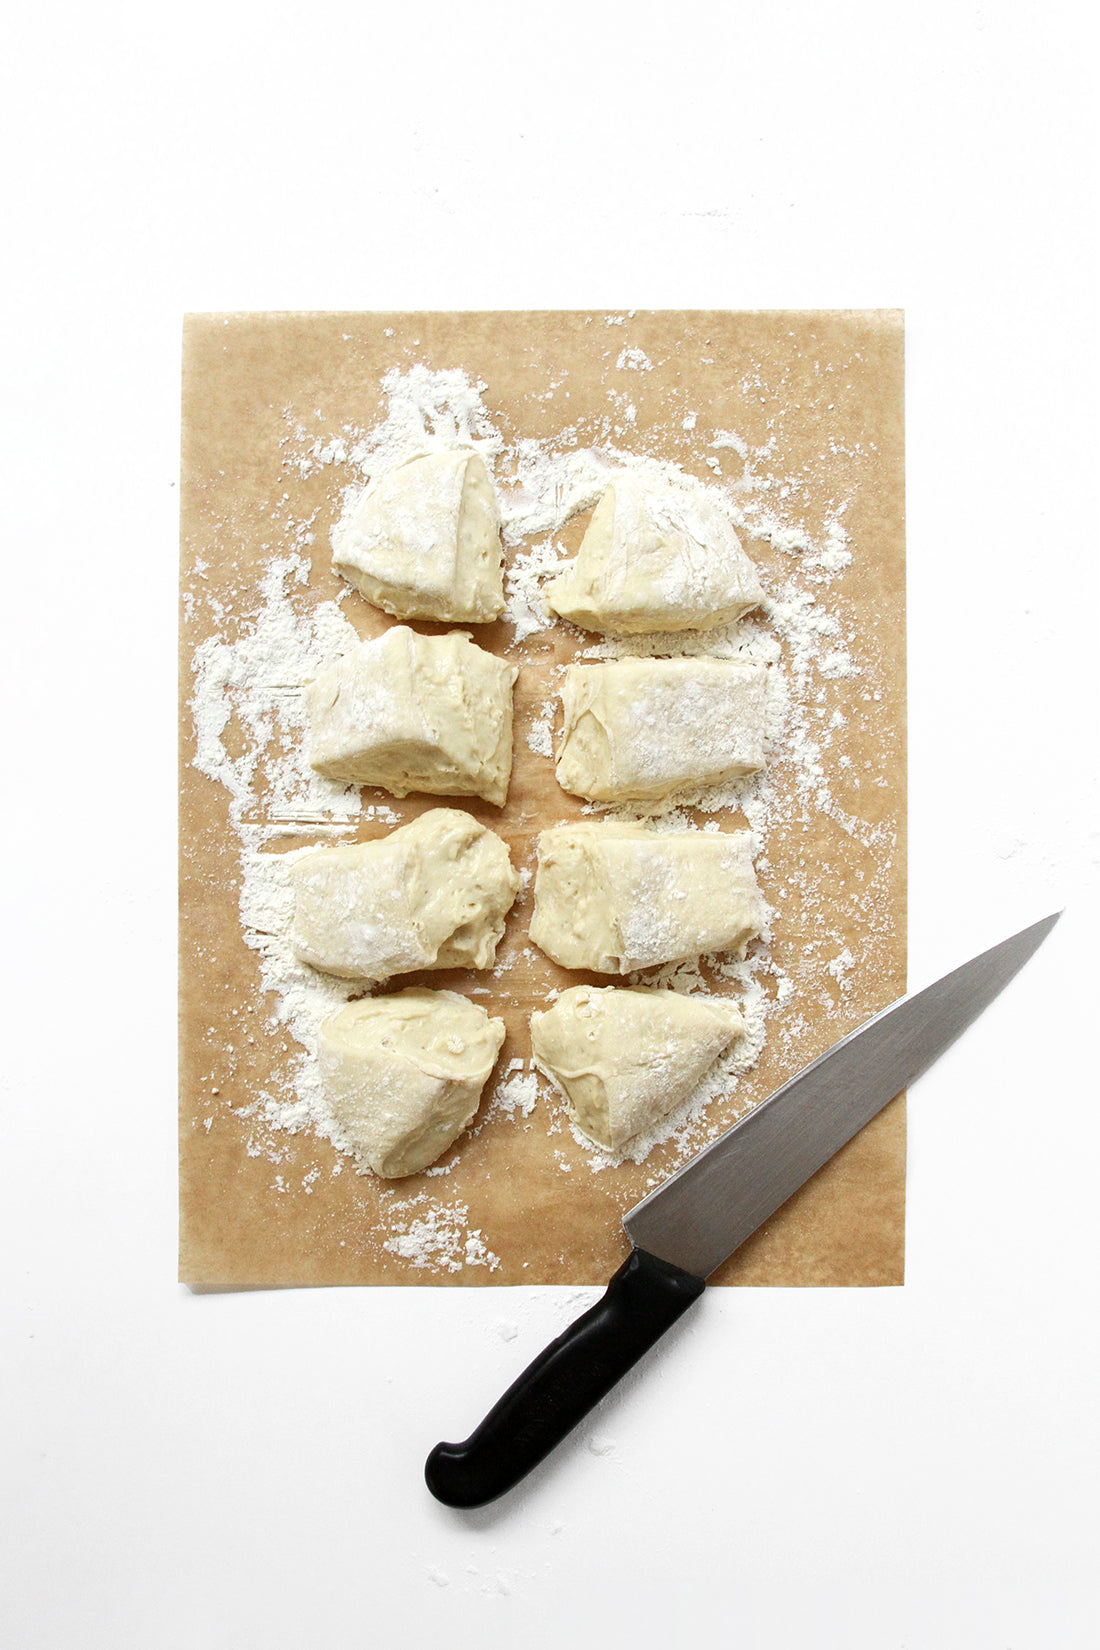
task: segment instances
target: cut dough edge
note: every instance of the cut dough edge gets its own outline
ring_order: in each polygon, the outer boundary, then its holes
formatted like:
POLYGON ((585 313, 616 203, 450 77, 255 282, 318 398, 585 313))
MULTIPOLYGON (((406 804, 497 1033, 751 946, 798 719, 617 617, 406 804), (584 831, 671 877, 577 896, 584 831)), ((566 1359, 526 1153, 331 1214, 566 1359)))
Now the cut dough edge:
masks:
MULTIPOLYGON (((398 515, 383 546, 367 547, 348 542, 355 521, 338 523, 333 534, 333 569, 371 603, 395 618, 454 623, 492 623, 504 610, 502 553, 499 534, 499 511, 491 479, 480 454, 459 449, 417 456, 382 479, 377 505, 382 521, 374 529, 381 534, 384 521, 398 515), (400 537, 400 479, 411 467, 435 460, 463 469, 453 516, 450 549, 442 553, 443 567, 425 568, 423 550, 400 537), (429 574, 417 582, 417 573, 429 574)), ((415 486, 407 511, 412 521, 416 520, 415 486)), ((369 491, 358 508, 369 510, 369 491)), ((420 508, 430 510, 430 500, 424 499, 420 508)))
POLYGON ((431 808, 410 823, 369 842, 320 848, 293 861, 289 870, 294 901, 289 939, 299 960, 325 973, 378 986, 396 975, 432 968, 490 969, 521 883, 504 839, 460 809, 431 808))
POLYGON ((763 664, 745 660, 628 658, 566 667, 560 694, 565 719, 556 758, 556 774, 562 789, 590 800, 658 804, 676 795, 747 777, 765 764, 765 702, 767 671, 763 664))
POLYGON ((478 796, 500 808, 506 803, 513 757, 513 690, 519 667, 478 646, 465 631, 454 630, 428 637, 399 624, 355 646, 304 685, 312 769, 344 785, 377 786, 402 799, 413 791, 431 795, 478 796), (458 711, 448 685, 459 683, 458 711))
POLYGON ((621 975, 718 951, 742 957, 748 942, 762 932, 768 914, 751 865, 751 833, 653 832, 643 826, 581 820, 573 825, 548 828, 538 838, 533 914, 529 930, 531 941, 562 967, 621 975), (658 886, 640 890, 638 883, 657 872, 658 886))
POLYGON ((444 1154, 473 1121, 505 1036, 505 1023, 458 993, 412 986, 397 994, 351 1003, 322 1024, 319 1055, 323 1082, 334 1114, 360 1167, 386 1179, 403 1178, 422 1171, 444 1154))
POLYGON ((564 1096, 570 1115, 584 1135, 603 1150, 617 1154, 660 1125, 687 1099, 724 1050, 744 1033, 744 1022, 738 1005, 716 998, 701 999, 658 987, 580 987, 565 990, 550 1009, 531 1016, 531 1037, 534 1062, 564 1096))
POLYGON ((651 491, 629 471, 610 481, 598 502, 574 559, 545 587, 545 599, 552 612, 584 629, 615 636, 704 631, 737 621, 764 599, 757 568, 745 552, 730 522, 720 522, 717 534, 728 541, 723 549, 694 534, 686 524, 662 519, 660 485, 651 491), (703 557, 712 556, 717 565, 725 558, 726 594, 723 600, 690 600, 661 591, 661 567, 674 574, 682 563, 671 541, 678 537, 693 544, 703 557), (630 569, 629 525, 619 527, 620 492, 629 496, 628 513, 638 516, 640 503, 648 520, 634 523, 634 531, 644 538, 647 530, 655 540, 638 551, 635 568, 630 569), (616 577, 619 587, 613 595, 606 586, 616 577), (633 599, 624 596, 624 582, 633 599))

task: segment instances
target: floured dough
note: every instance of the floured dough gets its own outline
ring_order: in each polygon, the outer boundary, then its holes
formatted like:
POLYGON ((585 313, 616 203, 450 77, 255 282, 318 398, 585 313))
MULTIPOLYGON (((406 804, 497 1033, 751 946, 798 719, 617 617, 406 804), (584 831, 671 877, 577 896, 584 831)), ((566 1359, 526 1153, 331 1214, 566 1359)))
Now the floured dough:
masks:
POLYGON ((371 602, 396 617, 465 622, 489 622, 504 610, 499 511, 493 488, 481 457, 466 451, 449 451, 418 457, 369 485, 351 512, 338 523, 332 534, 334 567, 371 602))
POLYGON ((410 988, 394 995, 354 1002, 323 1023, 319 1043, 320 1074, 332 1109, 360 1165, 387 1179, 415 1174, 436 1160, 471 1122, 505 1036, 505 1024, 455 992, 410 988))
POLYGON ((743 1030, 742 1016, 732 1003, 686 996, 674 991, 636 988, 578 986, 564 991, 548 1011, 531 1016, 531 1042, 536 1063, 560 1087, 581 1130, 604 1149, 621 1150, 632 1138, 653 1128, 687 1098, 711 1064, 743 1030))
POLYGON ((290 940, 299 959, 333 975, 379 983, 394 975, 427 968, 490 968, 519 884, 505 842, 466 813, 456 809, 434 808, 380 840, 320 849, 292 862, 290 872, 294 904, 290 940))
POLYGON ((614 662, 568 667, 563 683, 564 733, 556 770, 559 783, 567 791, 594 800, 660 800, 688 786, 702 786, 744 776, 764 766, 766 666, 745 661, 696 658, 657 659, 633 658, 614 662))
POLYGON ((531 939, 561 966, 622 974, 715 951, 742 955, 749 940, 761 931, 767 914, 751 862, 751 839, 748 832, 729 834, 693 830, 659 833, 637 824, 583 822, 542 831, 539 840, 531 939))
POLYGON ((744 552, 728 516, 709 494, 651 481, 632 470, 618 471, 598 504, 573 563, 545 589, 546 602, 558 614, 584 628, 616 635, 710 628, 733 620, 759 603, 763 594, 754 566, 744 552))
POLYGON ((363 643, 304 687, 311 735, 311 764, 317 772, 344 783, 379 785, 401 798, 413 790, 446 795, 477 795, 499 806, 506 800, 512 757, 512 689, 518 669, 478 647, 462 632, 424 637, 403 626, 394 626, 377 638, 363 643))

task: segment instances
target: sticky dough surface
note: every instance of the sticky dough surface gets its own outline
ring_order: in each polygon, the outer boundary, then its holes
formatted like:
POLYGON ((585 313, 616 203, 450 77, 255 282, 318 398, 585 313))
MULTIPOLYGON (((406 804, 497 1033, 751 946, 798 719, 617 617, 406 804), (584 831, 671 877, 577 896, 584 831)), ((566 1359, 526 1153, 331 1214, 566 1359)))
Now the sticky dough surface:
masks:
POLYGON ((499 508, 489 476, 481 457, 467 452, 446 451, 418 457, 369 485, 352 511, 337 524, 332 535, 334 568, 371 602, 396 617, 461 622, 489 622, 502 614, 504 603, 499 508))
POLYGON ((738 1008, 715 998, 701 999, 666 990, 580 986, 565 990, 548 1011, 531 1015, 531 1038, 535 1061, 564 1093, 573 1117, 584 1133, 605 1149, 620 1150, 636 1136, 652 1129, 686 1099, 715 1060, 744 1029, 738 1008))
POLYGON ((333 975, 379 983, 394 975, 430 968, 490 968, 520 883, 503 840, 461 810, 436 808, 378 840, 317 850, 293 862, 290 868, 294 905, 290 940, 299 959, 333 975))
POLYGON ((404 626, 394 626, 378 638, 362 643, 305 686, 313 769, 343 783, 379 785, 400 798, 412 791, 446 795, 477 795, 501 807, 506 799, 512 760, 512 689, 518 669, 478 647, 462 632, 423 637, 404 626))
POLYGON ((622 974, 711 952, 742 954, 749 940, 761 931, 767 914, 752 866, 750 833, 655 832, 641 825, 583 822, 544 831, 539 839, 531 938, 547 955, 564 967, 622 974))
POLYGON ((563 789, 593 800, 659 801, 687 787, 712 784, 750 774, 764 765, 766 666, 734 660, 678 659, 635 659, 568 667, 563 684, 564 732, 555 772, 563 789))
POLYGON ((730 519, 711 496, 687 488, 657 483, 628 469, 617 473, 597 506, 573 563, 546 587, 546 600, 554 612, 584 628, 611 634, 632 634, 709 628, 732 621, 759 603, 763 594, 755 568, 745 554, 730 519))
POLYGON ((413 1174, 433 1163, 471 1122, 505 1036, 505 1024, 455 992, 410 988, 392 996, 354 1002, 325 1022, 320 1035, 320 1071, 330 1103, 361 1167, 387 1179, 413 1174))

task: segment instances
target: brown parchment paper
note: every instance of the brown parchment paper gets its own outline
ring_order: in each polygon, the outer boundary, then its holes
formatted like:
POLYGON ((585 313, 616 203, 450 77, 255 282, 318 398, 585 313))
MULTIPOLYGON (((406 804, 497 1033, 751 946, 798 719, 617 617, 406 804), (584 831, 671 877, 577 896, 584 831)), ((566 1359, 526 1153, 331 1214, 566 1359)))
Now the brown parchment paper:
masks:
MULTIPOLYGON (((328 539, 347 477, 321 466, 305 477, 287 469, 291 430, 370 429, 386 412, 381 378, 392 367, 462 368, 485 385, 483 400, 506 440, 556 438, 569 425, 578 446, 609 445, 674 461, 694 476, 735 480, 743 459, 714 436, 731 429, 799 479, 799 513, 814 527, 842 500, 852 563, 819 597, 839 619, 858 673, 821 686, 821 709, 843 722, 828 755, 833 809, 798 808, 772 833, 760 882, 777 912, 772 951, 797 988, 791 1006, 775 1015, 760 1063, 706 1119, 711 1135, 905 988, 905 800, 903 330, 899 312, 438 313, 192 315, 184 325, 183 375, 180 846, 180 1278, 196 1287, 362 1284, 603 1284, 628 1251, 620 1217, 678 1157, 670 1142, 645 1161, 598 1171, 545 1096, 531 1116, 488 1116, 444 1158, 449 1174, 386 1184, 361 1175, 308 1129, 257 1150, 253 1103, 296 1053, 260 987, 258 961, 241 936, 239 851, 223 786, 195 770, 191 700, 195 646, 243 618, 268 557, 284 546, 288 522, 312 516, 312 566, 303 603, 337 597, 328 539), (459 1213, 498 1264, 420 1269, 383 1246, 420 1194, 459 1213), (850 959, 822 984, 821 949, 841 936, 850 959), (633 369, 623 351, 641 351, 649 366, 633 369)), ((741 1248, 711 1282, 782 1285, 896 1285, 903 1277, 904 1113, 897 1100, 741 1248)), ((473 628, 479 644, 517 659, 515 763, 507 808, 457 800, 507 839, 517 864, 532 867, 537 830, 581 813, 525 737, 555 689, 553 670, 595 639, 558 624, 516 647, 508 623, 473 628)), ((530 890, 512 911, 496 975, 428 974, 394 980, 460 989, 491 984, 478 1000, 509 1025, 498 1073, 529 1055, 528 1016, 553 987, 606 978, 569 974, 526 946, 530 890)), ((789 577, 792 560, 763 538, 745 544, 770 581, 789 577)), ((391 622, 355 594, 342 609, 362 636, 391 622)), ((364 794, 407 819, 448 799, 364 794)), ((558 537, 575 550, 589 518, 584 511, 558 537)), ((363 840, 393 827, 365 819, 357 834, 363 840)))

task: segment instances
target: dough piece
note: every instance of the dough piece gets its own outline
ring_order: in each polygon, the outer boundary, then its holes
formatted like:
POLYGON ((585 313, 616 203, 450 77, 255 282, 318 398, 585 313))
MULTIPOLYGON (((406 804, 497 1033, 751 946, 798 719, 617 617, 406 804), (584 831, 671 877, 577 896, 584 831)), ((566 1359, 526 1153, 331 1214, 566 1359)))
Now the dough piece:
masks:
POLYGON ((368 486, 352 510, 333 528, 333 566, 372 603, 396 617, 465 622, 490 622, 504 610, 499 508, 482 458, 467 451, 447 451, 416 458, 368 486))
POLYGON ((297 958, 333 975, 379 983, 399 973, 432 968, 489 968, 520 884, 504 841, 463 811, 438 807, 377 841, 320 849, 290 863, 294 907, 290 937, 297 958))
POLYGON ((767 911, 751 863, 750 833, 727 834, 694 830, 658 833, 636 824, 582 822, 543 831, 539 838, 531 940, 563 967, 621 974, 717 951, 742 955, 749 940, 761 931, 767 911))
POLYGON ((319 1042, 319 1065, 326 1096, 360 1166, 388 1179, 417 1173, 437 1159, 471 1122, 505 1037, 505 1024, 455 992, 410 988, 391 996, 352 1003, 322 1024, 319 1042))
POLYGON ((745 776, 764 764, 764 705, 766 666, 745 661, 686 658, 667 659, 634 658, 608 663, 568 667, 561 692, 566 722, 556 770, 559 784, 567 791, 594 800, 660 800, 689 785, 696 787, 745 776))
POLYGON ((318 773, 345 783, 379 785, 400 798, 412 791, 449 795, 477 795, 499 806, 506 800, 512 757, 512 687, 519 670, 477 647, 464 632, 427 637, 397 625, 374 640, 364 642, 304 687, 311 732, 311 764, 318 773))
POLYGON ((740 1012, 732 1003, 686 996, 674 991, 637 988, 578 986, 564 991, 550 1010, 531 1016, 531 1042, 536 1063, 562 1089, 577 1125, 601 1147, 619 1152, 636 1135, 649 1131, 686 1099, 712 1063, 744 1029, 740 1012))
POLYGON ((622 635, 712 628, 736 619, 761 601, 763 594, 755 568, 744 552, 729 519, 712 495, 666 484, 654 484, 631 470, 618 471, 597 506, 573 563, 545 589, 547 604, 561 616, 586 629, 622 635))

